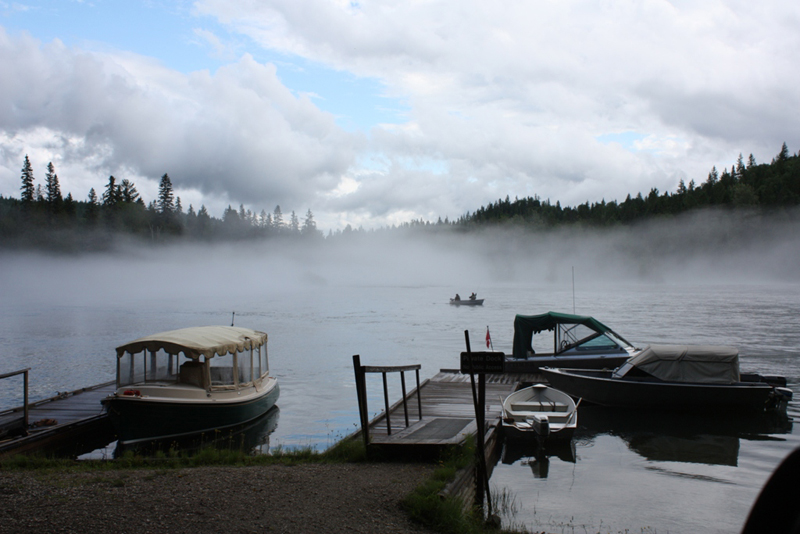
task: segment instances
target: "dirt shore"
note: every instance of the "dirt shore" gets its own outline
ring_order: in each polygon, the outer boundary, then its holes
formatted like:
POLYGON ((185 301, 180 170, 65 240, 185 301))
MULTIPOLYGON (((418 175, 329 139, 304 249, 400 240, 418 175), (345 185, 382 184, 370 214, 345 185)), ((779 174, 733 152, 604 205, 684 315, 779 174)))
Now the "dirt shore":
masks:
POLYGON ((431 533, 410 520, 400 506, 400 501, 432 472, 434 466, 417 464, 304 464, 295 466, 209 467, 155 470, 123 470, 68 473, 61 471, 0 471, 0 533, 81 533, 107 532, 116 534, 177 533, 195 534, 200 533, 431 533))

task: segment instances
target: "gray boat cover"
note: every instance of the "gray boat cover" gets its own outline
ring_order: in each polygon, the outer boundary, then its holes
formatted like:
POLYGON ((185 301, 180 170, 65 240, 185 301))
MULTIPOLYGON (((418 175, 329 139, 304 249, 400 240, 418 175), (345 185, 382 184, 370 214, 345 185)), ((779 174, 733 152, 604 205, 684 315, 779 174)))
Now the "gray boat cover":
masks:
POLYGON ((165 332, 144 337, 116 348, 117 356, 121 357, 124 353, 135 354, 145 350, 156 352, 162 349, 169 354, 177 354, 182 352, 189 358, 198 359, 201 354, 210 359, 216 355, 223 355, 256 348, 267 342, 267 333, 244 328, 223 326, 204 326, 187 328, 165 332))
POLYGON ((702 345, 650 345, 639 354, 631 358, 625 365, 636 367, 662 380, 673 382, 713 383, 728 384, 740 381, 738 351, 735 347, 702 345))

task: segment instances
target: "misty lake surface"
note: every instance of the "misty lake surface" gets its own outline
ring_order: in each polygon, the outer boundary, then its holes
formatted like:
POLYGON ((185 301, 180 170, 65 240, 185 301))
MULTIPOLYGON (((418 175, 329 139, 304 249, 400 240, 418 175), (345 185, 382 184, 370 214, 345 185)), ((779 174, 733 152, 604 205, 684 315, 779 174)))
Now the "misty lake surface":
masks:
MULTIPOLYGON (((421 365, 422 380, 443 369, 457 368, 466 329, 479 348, 489 326, 495 350, 511 351, 514 315, 561 311, 594 316, 632 342, 725 344, 739 347, 742 370, 786 376, 796 396, 787 413, 795 419, 800 411, 800 286, 791 282, 733 284, 710 278, 703 282, 591 280, 580 263, 575 269, 574 293, 569 263, 551 269, 546 277, 490 276, 478 271, 444 269, 436 276, 424 276, 425 264, 390 260, 368 267, 337 258, 335 270, 314 257, 297 256, 287 267, 268 261, 243 264, 244 253, 221 250, 211 265, 177 254, 162 258, 98 256, 87 259, 39 256, 2 258, 0 317, 1 373, 29 367, 32 400, 114 379, 116 346, 147 334, 188 326, 229 324, 234 310, 236 325, 268 332, 270 365, 281 386, 277 424, 268 438, 268 446, 325 448, 356 429, 358 418, 351 356, 358 353, 365 365, 421 365), (447 300, 456 293, 466 295, 475 290, 486 301, 483 307, 452 307, 447 300)), ((633 417, 582 406, 573 449, 550 451, 537 459, 527 450, 506 449, 491 478, 492 489, 514 503, 504 522, 552 532, 737 532, 761 488, 778 463, 800 444, 800 430, 788 420, 707 421, 687 418, 633 417)), ((0 382, 0 409, 21 404, 21 382, 0 382)), ((380 375, 369 376, 370 407, 383 406, 380 375)), ((389 384, 391 400, 400 398, 399 378, 389 384)))

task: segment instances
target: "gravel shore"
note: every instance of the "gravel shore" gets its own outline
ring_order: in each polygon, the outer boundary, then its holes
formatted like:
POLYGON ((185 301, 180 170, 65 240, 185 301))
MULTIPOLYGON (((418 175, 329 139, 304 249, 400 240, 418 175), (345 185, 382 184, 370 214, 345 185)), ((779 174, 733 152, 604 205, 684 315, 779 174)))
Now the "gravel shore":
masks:
POLYGON ((121 470, 72 473, 60 471, 0 471, 0 533, 77 533, 84 534, 106 532, 117 534, 178 533, 196 534, 201 533, 422 533, 431 532, 412 522, 400 506, 399 502, 432 472, 434 466, 419 464, 305 464, 293 466, 217 467, 121 470))

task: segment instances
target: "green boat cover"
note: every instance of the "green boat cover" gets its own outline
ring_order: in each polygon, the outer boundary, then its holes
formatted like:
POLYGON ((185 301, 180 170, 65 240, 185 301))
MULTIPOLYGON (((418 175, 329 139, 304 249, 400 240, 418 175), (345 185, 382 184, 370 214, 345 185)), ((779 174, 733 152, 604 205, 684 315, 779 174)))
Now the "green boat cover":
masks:
POLYGON ((573 325, 581 324, 601 334, 609 332, 622 339, 618 334, 592 317, 575 315, 553 312, 549 312, 544 314, 527 316, 521 315, 516 315, 514 323, 513 357, 518 358, 525 358, 531 347, 533 335, 546 330, 552 330, 557 326, 563 324, 573 325))
POLYGON ((266 333, 245 328, 221 326, 204 326, 187 328, 165 332, 141 338, 116 348, 117 355, 121 358, 124 353, 135 354, 145 350, 155 352, 162 350, 169 354, 177 354, 182 352, 189 358, 198 359, 201 354, 208 358, 257 348, 268 341, 266 333))

